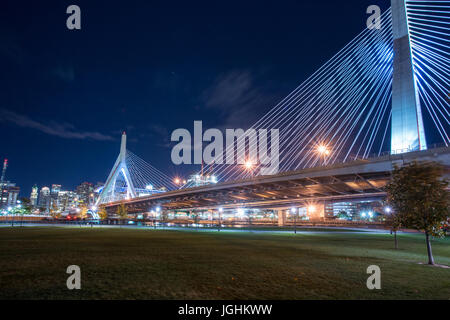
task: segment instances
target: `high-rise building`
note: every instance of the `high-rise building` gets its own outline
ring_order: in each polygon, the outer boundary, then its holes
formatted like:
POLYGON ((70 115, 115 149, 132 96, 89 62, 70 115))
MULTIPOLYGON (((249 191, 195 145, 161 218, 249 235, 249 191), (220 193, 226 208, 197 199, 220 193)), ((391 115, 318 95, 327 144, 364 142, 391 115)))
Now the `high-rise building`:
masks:
POLYGON ((39 208, 43 208, 45 211, 49 211, 51 206, 51 199, 50 188, 46 187, 42 187, 40 191, 38 204, 39 208))
POLYGON ((58 194, 59 191, 61 191, 61 185, 57 184, 52 184, 51 193, 54 194, 58 194))
POLYGON ((59 210, 57 209, 60 207, 58 195, 61 190, 61 185, 57 184, 52 184, 50 198, 51 196, 51 202, 50 207, 53 209, 59 210))
POLYGON ((4 161, 1 177, 0 180, 0 207, 4 208, 6 207, 13 206, 17 204, 17 198, 20 191, 20 188, 16 186, 16 184, 9 181, 6 181, 6 170, 8 166, 8 161, 6 158, 4 161))
POLYGON ((76 192, 70 191, 60 191, 58 194, 58 204, 57 206, 58 210, 62 212, 70 209, 74 209, 79 206, 78 205, 78 196, 76 192))
POLYGON ((94 188, 92 183, 86 182, 81 183, 76 189, 76 192, 78 196, 80 205, 91 206, 89 205, 94 205, 95 201, 94 188))
POLYGON ((36 207, 38 203, 38 189, 37 185, 35 185, 32 187, 32 191, 30 197, 30 203, 32 207, 36 207))
POLYGON ((16 205, 19 192, 20 192, 20 188, 15 185, 17 184, 6 181, 5 181, 0 183, 1 192, 0 203, 0 207, 4 208, 7 207, 16 205))

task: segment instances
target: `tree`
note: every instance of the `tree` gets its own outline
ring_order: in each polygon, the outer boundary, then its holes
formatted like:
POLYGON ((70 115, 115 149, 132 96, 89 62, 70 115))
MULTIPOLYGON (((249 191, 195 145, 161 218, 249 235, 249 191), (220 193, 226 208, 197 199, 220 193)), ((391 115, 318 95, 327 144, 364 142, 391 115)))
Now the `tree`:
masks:
POLYGON ((57 211, 52 210, 51 209, 50 214, 52 217, 52 218, 56 219, 61 217, 61 214, 57 211))
POLYGON ((391 211, 385 215, 385 223, 390 229, 392 234, 393 232, 394 234, 394 239, 395 249, 398 249, 398 245, 397 232, 401 227, 401 225, 400 216, 395 212, 391 211))
POLYGON ((50 215, 55 219, 60 217, 61 215, 58 209, 55 201, 53 201, 52 204, 52 208, 50 210, 50 215))
POLYGON ((107 219, 108 215, 106 209, 104 207, 100 207, 98 211, 98 214, 101 220, 103 220, 107 219))
POLYGON ((86 206, 83 206, 80 208, 79 217, 82 221, 83 220, 87 218, 87 214, 88 210, 86 206))
POLYGON ((168 219, 169 221, 168 217, 169 219, 168 212, 166 210, 162 210, 161 214, 160 215, 161 222, 163 222, 163 226, 167 225, 168 219))
POLYGON ((193 218, 196 229, 198 227, 199 217, 199 213, 197 212, 191 212, 187 215, 190 216, 193 218))
POLYGON ((21 201, 22 207, 24 211, 24 214, 30 214, 32 210, 32 207, 31 202, 29 198, 24 197, 20 199, 21 201))
POLYGON ((339 219, 343 219, 348 220, 350 216, 349 215, 345 210, 340 210, 337 215, 338 220, 339 219))
POLYGON ((430 236, 444 236, 443 225, 450 215, 450 194, 447 190, 449 180, 443 179, 444 167, 439 164, 432 162, 412 162, 402 167, 395 167, 393 172, 391 182, 386 186, 388 202, 398 218, 398 223, 405 227, 423 231, 425 234, 428 257, 428 264, 434 265, 434 260, 430 240, 430 236))
POLYGON ((118 215, 120 220, 123 220, 127 219, 128 215, 128 211, 124 203, 121 203, 117 208, 117 215, 118 215))

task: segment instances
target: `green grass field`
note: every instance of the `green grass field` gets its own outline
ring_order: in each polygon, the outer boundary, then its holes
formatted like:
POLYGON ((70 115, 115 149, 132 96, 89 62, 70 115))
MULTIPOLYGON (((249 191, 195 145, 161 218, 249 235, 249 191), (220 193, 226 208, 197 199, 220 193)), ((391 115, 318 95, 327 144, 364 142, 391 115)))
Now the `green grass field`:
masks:
MULTIPOLYGON (((393 237, 387 234, 342 233, 338 232, 292 234, 224 232, 167 231, 143 229, 18 227, 14 228, 1 227, 0 232, 0 299, 450 299, 450 269, 418 264, 426 261, 426 250, 424 236, 417 234, 404 234, 399 236, 400 250, 393 250, 393 237), (82 290, 68 290, 66 286, 66 267, 73 264, 81 266, 82 290), (368 290, 366 286, 366 268, 374 264, 381 267, 382 290, 368 290)), ((450 239, 433 240, 433 247, 436 263, 450 266, 450 239)))

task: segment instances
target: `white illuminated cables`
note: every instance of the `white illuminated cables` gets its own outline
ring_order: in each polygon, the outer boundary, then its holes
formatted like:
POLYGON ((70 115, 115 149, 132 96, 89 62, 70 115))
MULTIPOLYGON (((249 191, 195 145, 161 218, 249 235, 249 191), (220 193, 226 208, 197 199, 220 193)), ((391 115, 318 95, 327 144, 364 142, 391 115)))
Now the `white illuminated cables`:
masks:
MULTIPOLYGON (((317 166, 321 164, 331 164, 380 154, 389 149, 388 141, 391 113, 391 100, 393 65, 393 45, 391 13, 389 9, 381 16, 381 29, 366 29, 251 127, 255 129, 280 129, 280 172, 317 166), (324 158, 316 151, 319 145, 325 145, 330 154, 324 158)), ((415 75, 423 112, 431 119, 443 143, 448 146, 450 142, 448 134, 450 117, 449 99, 450 43, 449 31, 450 23, 450 1, 407 1, 407 12, 415 75)), ((255 163, 249 171, 244 165, 215 165, 214 174, 222 181, 247 178, 257 173, 261 166, 255 163)), ((215 157, 224 159, 226 153, 234 151, 238 154, 246 152, 249 148, 242 143, 238 143, 215 157)), ((208 172, 212 166, 206 166, 204 170, 208 172)), ((246 137, 240 137, 237 142, 241 142, 246 137)))
POLYGON ((135 189, 148 189, 151 185, 151 188, 158 189, 164 188, 167 190, 172 190, 177 189, 177 186, 173 183, 172 179, 136 155, 131 152, 132 151, 127 150, 126 157, 126 164, 132 180, 135 189))
MULTIPOLYGON (((331 151, 326 163, 342 162, 350 159, 367 157, 371 153, 380 153, 386 137, 386 130, 390 116, 390 91, 392 79, 392 31, 390 10, 381 16, 381 29, 366 29, 362 32, 331 59, 256 123, 252 129, 280 129, 280 171, 285 171, 316 166, 321 159, 315 150, 319 144, 325 144, 331 151)), ((215 173, 221 180, 232 180, 249 177, 254 173, 240 166, 214 165, 215 173)), ((237 153, 244 152, 243 148, 235 147, 237 153)), ((252 170, 257 171, 261 166, 257 163, 252 170)), ((233 150, 227 149, 226 153, 233 150)))
POLYGON ((450 145, 449 133, 450 125, 450 11, 450 1, 407 1, 407 14, 416 79, 420 98, 421 105, 426 107, 421 110, 427 113, 433 122, 438 133, 446 146, 450 145))

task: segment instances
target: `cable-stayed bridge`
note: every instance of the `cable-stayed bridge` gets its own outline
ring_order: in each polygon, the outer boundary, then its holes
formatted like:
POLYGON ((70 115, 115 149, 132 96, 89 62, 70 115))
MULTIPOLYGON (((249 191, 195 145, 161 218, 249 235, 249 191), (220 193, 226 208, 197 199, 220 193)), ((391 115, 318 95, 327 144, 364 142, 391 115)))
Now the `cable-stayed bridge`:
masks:
POLYGON ((415 1, 391 0, 391 8, 380 17, 379 28, 366 28, 277 105, 264 115, 234 144, 215 156, 217 164, 205 166, 204 171, 215 175, 219 183, 215 185, 179 190, 171 179, 126 149, 126 137, 123 136, 120 154, 100 196, 99 203, 113 209, 120 200, 141 211, 156 205, 169 209, 183 209, 208 208, 220 205, 238 206, 255 201, 256 206, 263 207, 262 200, 234 193, 258 192, 273 206, 284 207, 298 201, 320 201, 325 198, 383 196, 382 187, 386 182, 393 164, 399 161, 418 159, 434 159, 449 166, 450 107, 449 103, 450 81, 450 1, 415 1), (279 129, 280 146, 268 145, 267 154, 279 150, 279 173, 268 177, 260 177, 262 164, 251 158, 250 150, 257 147, 258 139, 252 139, 251 134, 261 129, 279 129), (251 171, 242 163, 227 166, 225 154, 231 152, 251 163, 251 171), (315 192, 300 192, 308 183, 289 178, 299 175, 315 186, 315 192), (427 136, 445 147, 433 150, 427 143, 427 136), (232 195, 230 199, 208 191, 221 190, 232 195), (208 204, 195 197, 213 197, 208 204), (280 181, 288 181, 289 189, 280 181), (377 164, 376 169, 368 164, 377 164))

